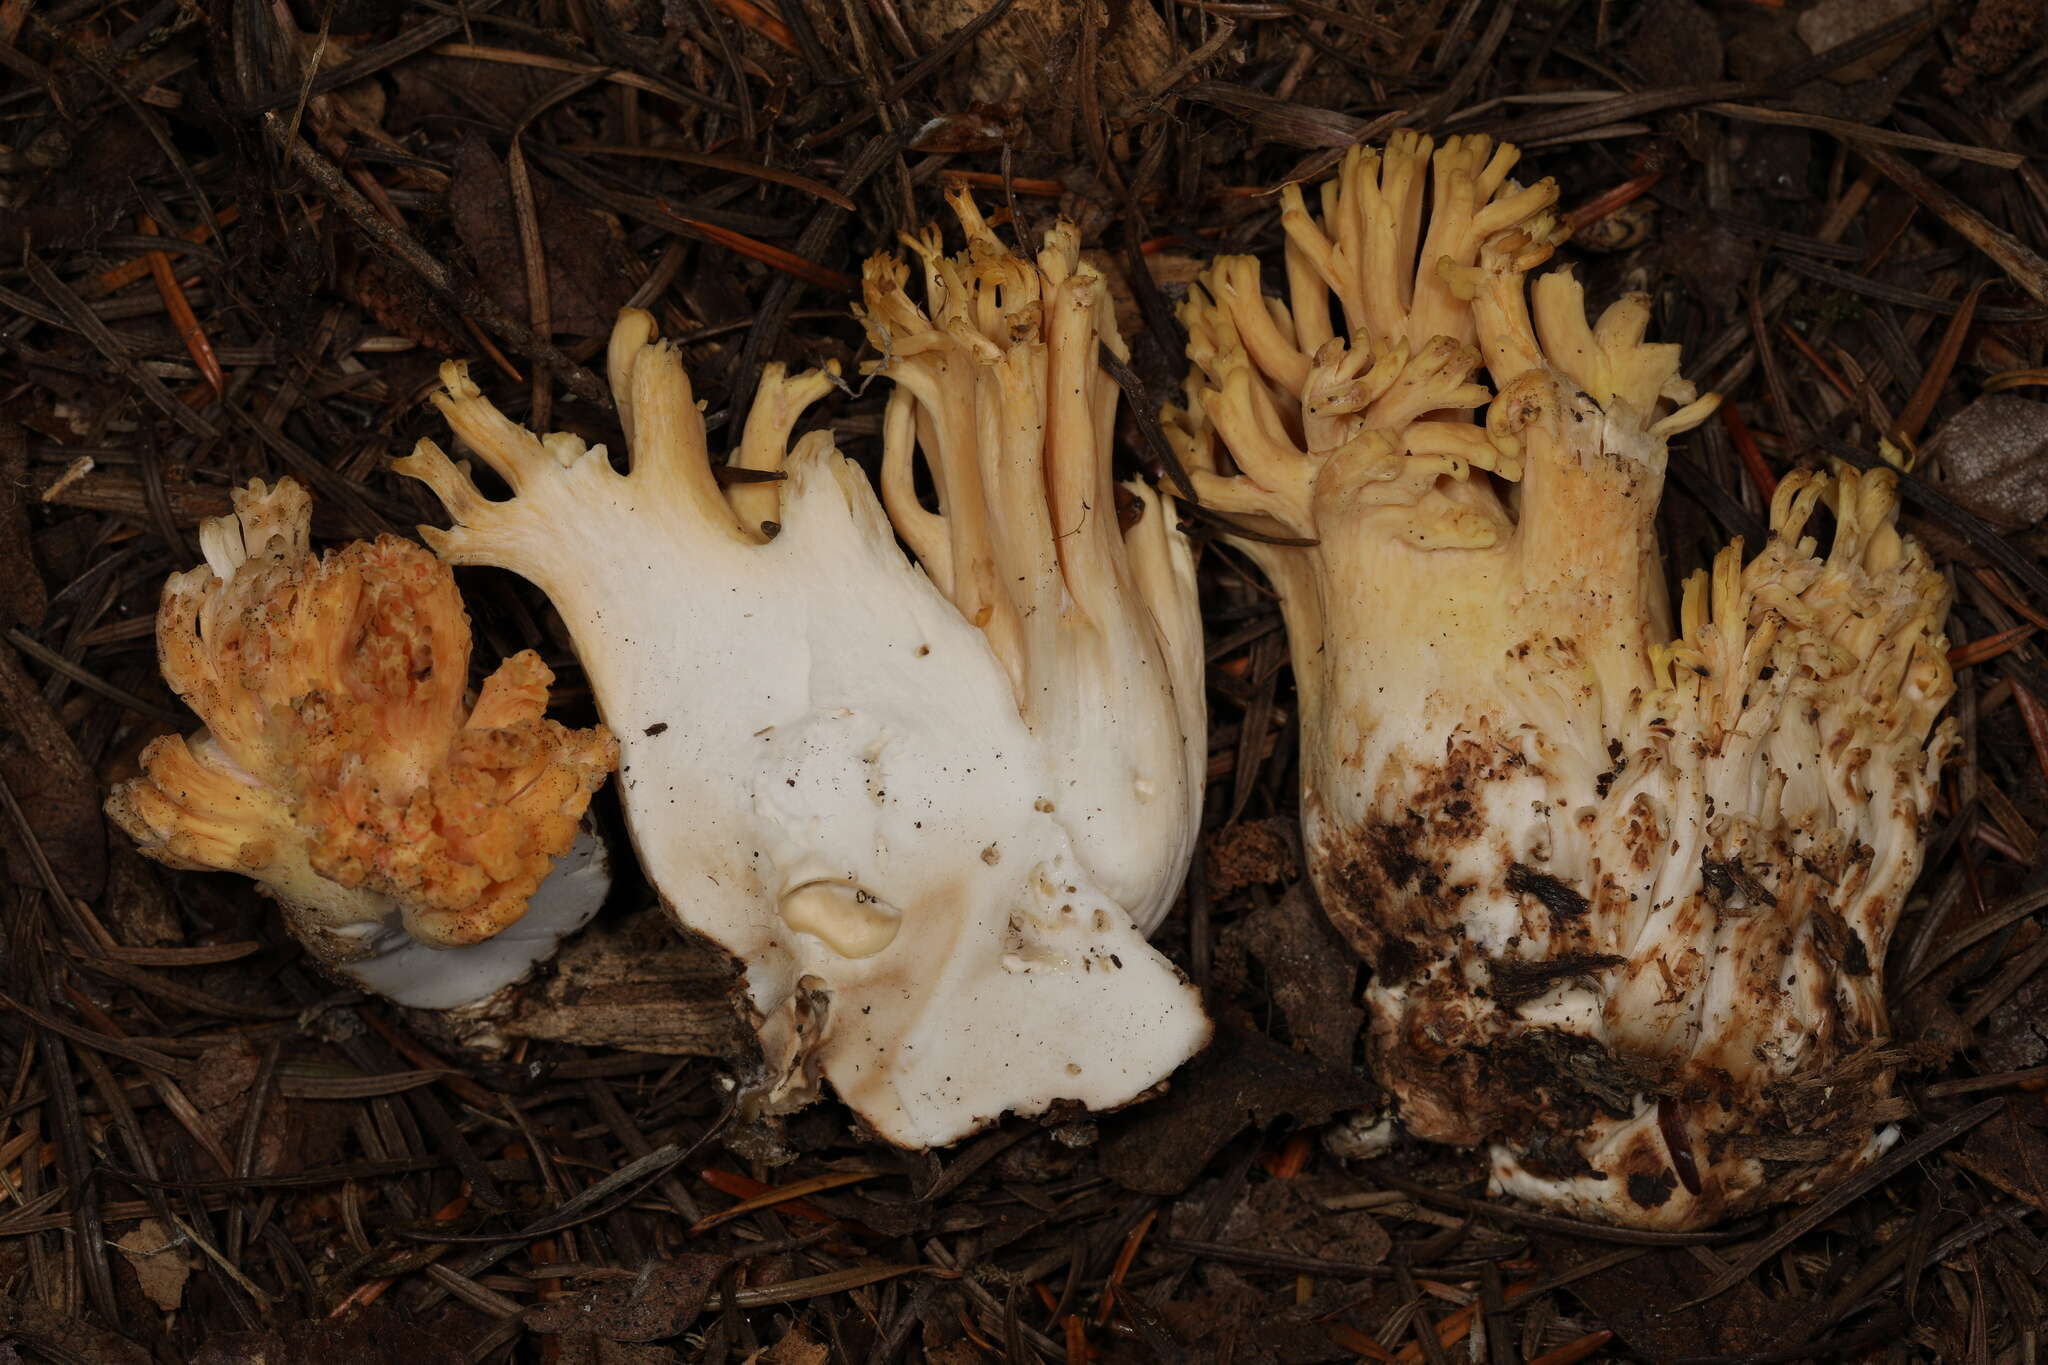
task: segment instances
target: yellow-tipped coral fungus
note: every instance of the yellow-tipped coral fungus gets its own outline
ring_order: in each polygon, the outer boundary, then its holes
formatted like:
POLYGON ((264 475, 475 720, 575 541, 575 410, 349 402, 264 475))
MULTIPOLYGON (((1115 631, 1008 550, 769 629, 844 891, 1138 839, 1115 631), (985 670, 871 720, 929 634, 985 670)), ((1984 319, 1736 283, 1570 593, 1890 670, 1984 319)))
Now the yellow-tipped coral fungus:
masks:
POLYGON ((468 702, 469 624, 450 570, 425 548, 388 536, 317 556, 310 547, 310 497, 290 479, 235 490, 235 512, 202 525, 203 565, 167 581, 156 625, 162 674, 206 725, 196 735, 159 737, 142 752, 142 774, 113 791, 108 811, 148 855, 174 867, 234 871, 255 879, 282 905, 292 930, 329 969, 404 1003, 443 1008, 478 1001, 513 980, 597 909, 607 880, 600 850, 578 834, 586 806, 613 766, 617 748, 605 730, 572 731, 543 716, 551 673, 530 650, 507 659, 468 702))
POLYGON ((1284 191, 1286 301, 1265 297, 1254 260, 1219 259, 1185 309, 1193 364, 1186 409, 1168 412, 1168 428, 1206 504, 1311 546, 1244 542, 1282 595, 1301 701, 1305 842, 1328 916, 1372 966, 1369 1056, 1408 1130, 1431 1140, 1490 1148, 1495 1188, 1579 1215, 1644 1226, 1691 1227, 1770 1201, 1807 1197, 1891 1141, 1881 971, 1886 945, 1922 860, 1922 827, 1953 732, 1935 721, 1952 688, 1941 631, 1948 593, 1921 548, 1897 532, 1890 474, 1796 473, 1776 491, 1770 542, 1746 564, 1739 544, 1689 584, 1672 623, 1653 523, 1666 469, 1666 441, 1712 411, 1679 374, 1677 347, 1645 343, 1649 301, 1625 296, 1589 325, 1579 284, 1564 270, 1525 282, 1560 240, 1553 183, 1515 184, 1513 148, 1398 134, 1383 151, 1354 148, 1311 212, 1299 188, 1284 191), (1824 506, 1834 527, 1825 553, 1807 529, 1824 506))
POLYGON ((569 625, 607 721, 621 739, 623 802, 644 869, 675 915, 744 965, 741 1007, 763 1050, 747 1099, 758 1112, 795 1108, 827 1084, 882 1138, 908 1147, 950 1143, 1011 1112, 1110 1108, 1137 1099, 1201 1046, 1209 1031, 1195 991, 1144 938, 1176 894, 1192 848, 1204 754, 1200 641, 1187 545, 1150 492, 1131 488, 1123 516, 1109 474, 1116 395, 1096 348, 1119 346, 1101 278, 1080 260, 1071 228, 1055 229, 1035 262, 1010 255, 962 200, 969 251, 947 258, 932 235, 915 239, 927 304, 913 305, 901 261, 869 265, 864 320, 895 390, 886 415, 883 503, 823 430, 789 441, 799 414, 833 386, 829 374, 767 371, 721 487, 681 359, 644 312, 623 313, 609 347, 610 379, 633 460, 628 474, 569 436, 537 437, 503 418, 457 365, 436 402, 458 436, 507 480, 514 496, 491 501, 431 442, 400 465, 438 492, 455 525, 428 538, 451 561, 510 567, 541 586, 569 625), (937 505, 919 500, 914 459, 921 450, 937 505))

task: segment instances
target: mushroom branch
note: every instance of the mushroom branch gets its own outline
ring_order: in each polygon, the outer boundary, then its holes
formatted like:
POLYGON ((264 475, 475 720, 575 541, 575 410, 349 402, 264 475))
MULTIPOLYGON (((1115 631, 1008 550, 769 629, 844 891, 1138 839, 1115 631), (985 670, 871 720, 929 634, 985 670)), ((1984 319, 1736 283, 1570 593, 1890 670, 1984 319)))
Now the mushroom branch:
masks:
POLYGON ((913 1148, 954 1142, 1010 1112, 1111 1108, 1141 1097, 1205 1042, 1209 1027, 1194 989, 1144 938, 1175 896, 1192 849, 1202 769, 1201 654, 1189 549, 1152 492, 1109 481, 1116 390, 1099 367, 1098 346, 1119 347, 1101 279, 1080 260, 1071 228, 1055 228, 1035 262, 1006 252, 962 200, 968 252, 946 257, 935 232, 913 239, 925 305, 909 298, 910 267, 887 258, 868 266, 864 318, 894 389, 885 419, 884 503, 823 430, 790 439, 804 409, 835 386, 831 373, 768 371, 729 465, 754 472, 721 488, 681 360, 644 312, 623 313, 609 347, 610 380, 632 457, 630 473, 568 435, 535 436, 503 418, 456 365, 436 401, 461 441, 507 480, 513 496, 491 501, 430 441, 399 466, 435 489, 455 521, 427 538, 450 561, 506 566, 539 584, 567 620, 609 726, 620 736, 625 810, 645 871, 678 921, 728 951, 745 969, 739 1006, 762 1050, 746 1096, 756 1112, 786 1112, 830 1088, 883 1139, 913 1148), (937 497, 918 496, 920 458, 937 497))
POLYGON ((949 198, 968 241, 964 255, 946 256, 936 226, 905 240, 920 268, 929 311, 915 305, 907 290, 911 269, 900 257, 877 256, 867 264, 861 320, 881 358, 867 367, 895 385, 886 411, 882 489, 890 520, 935 584, 984 635, 1011 682, 1021 716, 1055 765, 1056 806, 1084 864, 1145 933, 1157 927, 1179 891, 1199 822, 1207 739, 1199 614, 1190 549, 1158 495, 1140 480, 1112 483, 1113 435, 1120 391, 1096 357, 1100 346, 1127 360, 1102 276, 1079 257, 1077 228, 1064 220, 1052 227, 1035 262, 1014 255, 995 238, 963 188, 949 198), (920 465, 937 491, 938 511, 927 509, 915 490, 920 465))
POLYGON ((531 650, 509 658, 468 699, 469 625, 450 570, 421 546, 388 536, 317 556, 310 548, 310 497, 287 478, 235 490, 234 513, 202 524, 203 565, 167 581, 156 625, 162 674, 206 725, 195 735, 158 737, 141 754, 142 775, 115 788, 107 810, 149 856, 174 867, 234 871, 257 880, 282 906, 289 928, 330 972, 406 1004, 437 1009, 476 1004, 517 979, 597 910, 610 883, 600 844, 580 830, 588 802, 614 766, 617 748, 602 727, 575 732, 543 716, 552 674, 531 650))
POLYGON ((1433 1141, 1489 1148, 1495 1189, 1570 1213, 1645 1227, 1688 1228, 1770 1202, 1809 1197, 1892 1142, 1882 957, 1923 858, 1922 827, 1955 732, 1936 718, 1953 689, 1941 633, 1948 592, 1921 547, 1898 533, 1891 475, 1799 471, 1776 490, 1769 542, 1747 562, 1739 542, 1688 582, 1673 622, 1653 527, 1670 437, 1702 421, 1715 405, 1680 377, 1677 347, 1647 343, 1648 299, 1626 295, 1589 324, 1580 286, 1567 270, 1528 280, 1561 240, 1553 183, 1516 184, 1513 147, 1397 134, 1385 149, 1354 148, 1311 212, 1299 188, 1284 190, 1286 301, 1265 298, 1255 260, 1219 259, 1184 308, 1193 373, 1166 425, 1205 503, 1314 546, 1244 542, 1282 596, 1301 701, 1305 842, 1323 908, 1371 967, 1369 1055, 1409 1131, 1433 1141))

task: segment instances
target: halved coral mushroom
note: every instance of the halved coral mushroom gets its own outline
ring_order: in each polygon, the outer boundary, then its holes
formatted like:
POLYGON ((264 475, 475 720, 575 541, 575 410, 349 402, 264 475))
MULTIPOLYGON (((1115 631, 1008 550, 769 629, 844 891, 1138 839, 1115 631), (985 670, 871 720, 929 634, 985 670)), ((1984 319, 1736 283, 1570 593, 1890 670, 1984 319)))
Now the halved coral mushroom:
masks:
POLYGON ((475 1003, 511 982, 596 911, 608 883, 601 846, 579 832, 588 801, 612 768, 617 748, 602 728, 574 732, 543 716, 551 673, 530 650, 507 659, 468 704, 469 625, 450 570, 421 546, 388 536, 318 556, 310 549, 310 497, 287 478, 234 491, 235 514, 206 521, 200 534, 207 563, 167 581, 156 627, 164 677, 206 724, 199 733, 157 738, 141 754, 142 775, 115 789, 107 809, 147 855, 175 867, 235 871, 259 881, 282 905, 292 931, 327 968, 406 1004, 439 1008, 475 1003))
POLYGON ((1144 938, 1177 892, 1192 845, 1202 769, 1200 646, 1187 546, 1149 491, 1129 490, 1136 522, 1125 529, 1109 474, 1115 394, 1095 348, 1117 344, 1102 280, 1079 261, 1071 229, 1055 230, 1035 263, 1009 256, 968 209, 969 254, 949 259, 920 237, 929 312, 910 304, 901 262, 870 264, 865 318, 897 390, 888 409, 884 479, 889 513, 823 430, 789 441, 800 412, 833 386, 829 374, 767 372, 722 488, 680 358, 644 312, 623 313, 609 348, 611 383, 633 458, 629 474, 567 435, 538 438, 503 418, 457 366, 436 401, 458 436, 507 480, 515 496, 490 501, 430 442, 400 465, 438 492, 456 524, 428 538, 452 562, 503 565, 537 582, 568 622, 608 723, 621 738, 624 805, 645 870, 681 923, 728 950, 745 967, 743 1009, 763 1048, 749 1102, 771 1113, 809 1102, 824 1081, 884 1139, 910 1147, 951 1143, 1006 1113, 1124 1105, 1158 1083, 1208 1037, 1196 992, 1144 938), (936 510, 918 501, 911 462, 920 448, 937 492, 936 510))
POLYGON ((1746 564, 1738 544, 1689 585, 1674 629, 1653 528, 1670 438, 1712 410, 1679 375, 1677 347, 1644 343, 1648 300, 1625 296, 1589 327, 1580 287, 1567 271, 1524 282, 1564 236, 1551 214, 1555 185, 1513 183, 1514 148, 1399 134, 1384 151, 1354 149, 1312 216, 1298 188, 1285 190, 1287 301, 1265 298, 1252 259, 1219 259, 1183 313, 1191 335, 1188 406, 1167 421, 1204 502, 1311 546, 1245 542, 1282 595, 1301 700, 1305 835, 1313 876, 1330 918, 1372 965, 1370 1056, 1409 1130, 1434 1141, 1490 1147, 1495 1187, 1573 1213, 1644 1226, 1683 1227, 1821 1188, 1885 1146, 1889 1074, 1868 1058, 1886 1036, 1880 964, 1922 856, 1921 830, 1953 732, 1934 723, 1952 688, 1940 631, 1948 594, 1921 548, 1895 531, 1895 482, 1888 473, 1795 473, 1776 490, 1770 542, 1746 564), (1826 554, 1805 531, 1823 504, 1835 523, 1826 554))

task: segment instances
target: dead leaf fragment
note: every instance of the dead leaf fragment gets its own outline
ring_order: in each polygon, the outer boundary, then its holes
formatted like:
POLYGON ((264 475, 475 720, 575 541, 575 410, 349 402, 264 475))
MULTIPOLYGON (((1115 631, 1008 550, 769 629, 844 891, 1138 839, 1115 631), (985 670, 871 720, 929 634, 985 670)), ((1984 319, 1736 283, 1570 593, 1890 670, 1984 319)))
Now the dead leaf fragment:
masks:
MULTIPOLYGON (((618 312, 635 287, 622 270, 609 223, 560 194, 553 181, 537 170, 529 172, 547 272, 552 332, 579 337, 608 337, 618 312)), ((448 197, 454 226, 477 266, 478 278, 496 303, 517 318, 531 318, 525 261, 520 242, 511 187, 505 165, 481 136, 469 136, 458 148, 448 197)))
POLYGON ((123 1251, 136 1274, 143 1293, 162 1311, 171 1312, 182 1306, 185 1285, 196 1263, 185 1237, 154 1219, 147 1219, 117 1241, 116 1245, 123 1251))
POLYGON ((1298 883, 1275 903, 1255 912, 1244 920, 1250 952, 1261 962, 1294 1044, 1330 1067, 1349 1070, 1367 1016, 1358 1002, 1359 959, 1324 917, 1305 883, 1298 883))
POLYGON ((2017 1070, 2048 1064, 2048 973, 2040 973, 2017 990, 1992 1012, 1980 1037, 1981 1065, 1986 1072, 2017 1070))
POLYGON ((679 1335, 695 1321, 718 1275, 728 1263, 727 1258, 712 1254, 693 1254, 647 1262, 634 1278, 607 1281, 528 1309, 523 1317, 528 1329, 541 1333, 586 1333, 621 1341, 644 1343, 679 1335))
POLYGON ((2014 529, 2030 526, 2048 516, 2048 404, 2007 392, 1981 396, 1948 418, 1923 448, 1925 458, 1939 458, 1953 480, 1949 491, 1968 506, 2014 529))
POLYGON ((60 1356, 53 1350, 32 1353, 30 1358, 77 1360, 92 1365, 152 1365, 151 1353, 112 1332, 93 1325, 80 1314, 49 1308, 20 1297, 0 1296, 0 1341, 47 1344, 67 1353, 60 1356))
POLYGON ((227 1041, 204 1050, 197 1059, 185 1083, 186 1093, 196 1106, 207 1112, 225 1111, 238 1102, 253 1082, 260 1068, 260 1057, 255 1047, 244 1037, 233 1035, 227 1041))
POLYGON ((1160 1304, 1162 1318, 1187 1351, 1177 1359, 1189 1365, 1209 1365, 1226 1360, 1271 1365, 1320 1365, 1324 1362, 1359 1359, 1354 1353, 1335 1347, 1317 1317, 1316 1301, 1282 1307, 1273 1296, 1255 1289, 1247 1280, 1223 1266, 1207 1265, 1201 1275, 1209 1292, 1160 1304))
POLYGON ((1325 1200, 1357 1192, 1356 1177, 1345 1171, 1328 1166, 1322 1170, 1287 1180, 1272 1179, 1250 1184, 1216 1236, 1219 1240, 1293 1254, 1364 1265, 1380 1264, 1391 1251, 1391 1236, 1369 1211, 1325 1208, 1325 1200))
POLYGON ((158 947, 183 945, 186 937, 156 866, 121 840, 111 840, 109 845, 106 894, 100 909, 102 919, 119 942, 130 947, 158 947))
POLYGON ((1240 1131, 1287 1117, 1302 1125, 1320 1124, 1341 1111, 1364 1107, 1377 1101, 1377 1087, 1348 1068, 1333 1068, 1244 1027, 1221 1023, 1209 1048, 1174 1077, 1166 1097, 1138 1108, 1128 1119, 1106 1121, 1101 1160, 1103 1173, 1127 1188, 1146 1194, 1173 1195, 1188 1189, 1209 1162, 1240 1131))
POLYGON ((1629 62, 1654 84, 1675 86, 1720 79, 1725 62, 1720 23, 1696 0, 1653 0, 1628 41, 1625 54, 1629 62))
MULTIPOLYGON (((1825 0, 1801 14, 1796 22, 1798 35, 1815 55, 1843 45, 1871 31, 1925 8, 1924 0, 1825 0)), ((1905 35, 1870 54, 1828 73, 1829 79, 1844 85, 1874 78, 1911 45, 1911 35, 1905 35)))
POLYGON ((17 143, 15 148, 30 170, 14 179, 5 207, 0 207, 0 259, 10 265, 19 264, 24 241, 32 241, 37 252, 46 253, 91 246, 105 233, 125 230, 134 215, 134 183, 153 172, 161 155, 144 126, 132 119, 106 119, 89 130, 74 131, 69 120, 50 119, 36 132, 17 143))

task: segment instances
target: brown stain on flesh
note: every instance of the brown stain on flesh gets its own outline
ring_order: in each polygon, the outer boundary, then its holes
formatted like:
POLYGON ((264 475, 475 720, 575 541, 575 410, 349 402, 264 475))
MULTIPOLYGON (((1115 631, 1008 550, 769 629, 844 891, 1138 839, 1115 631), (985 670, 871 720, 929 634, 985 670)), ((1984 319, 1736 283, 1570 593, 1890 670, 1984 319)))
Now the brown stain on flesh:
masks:
POLYGON ((1332 923, 1386 982, 1402 984, 1426 958, 1415 945, 1463 935, 1457 908, 1464 899, 1487 889, 1453 879, 1446 855, 1484 838, 1487 828, 1480 795, 1522 765, 1521 756, 1488 739, 1456 738, 1442 763, 1405 765, 1405 780, 1382 783, 1375 809, 1389 809, 1388 791, 1399 792, 1398 816, 1371 819, 1310 862, 1323 873, 1322 900, 1332 923))
MULTIPOLYGON (((1371 815, 1348 826, 1316 820, 1318 888, 1330 920, 1373 968, 1376 999, 1367 1048, 1374 1076, 1398 1098, 1404 1126, 1422 1139, 1466 1146, 1501 1144, 1532 1177, 1584 1182, 1604 1216, 1656 1225, 1703 1225, 1738 1209, 1791 1197, 1855 1166, 1873 1128, 1858 1117, 1890 1101, 1891 1072, 1862 1077, 1816 1113, 1801 1110, 1809 1090, 1774 1088, 1778 1068, 1748 1055, 1753 1027, 1740 1025, 1711 1046, 1682 1030, 1671 1045, 1632 1055, 1525 1011, 1560 985, 1584 989, 1597 1002, 1615 999, 1627 980, 1648 972, 1658 1006, 1683 1011, 1716 969, 1736 973, 1749 1017, 1772 1025, 1804 1016, 1796 997, 1875 970, 1863 934, 1830 908, 1871 852, 1826 842, 1826 830, 1732 826, 1726 817, 1690 827, 1617 779, 1648 758, 1609 746, 1594 803, 1557 809, 1535 825, 1534 851, 1501 846, 1485 812, 1528 767, 1521 753, 1485 732, 1453 736, 1440 763, 1395 756, 1377 775, 1371 815), (1674 905, 1636 904, 1686 836, 1700 838, 1699 882, 1674 905), (1599 851, 1575 877, 1553 869, 1545 830, 1568 822, 1594 833, 1616 865, 1603 868, 1599 851), (1522 932, 1489 947, 1471 937, 1478 905, 1510 906, 1522 932), (1668 955, 1658 947, 1632 948, 1623 924, 1641 924, 1661 912, 1660 942, 1705 945, 1668 955), (1818 959, 1840 975, 1799 968, 1790 992, 1779 981, 1787 965, 1818 959), (1490 880, 1470 874, 1473 867, 1501 868, 1490 880)), ((1795 1075, 1806 1078, 1870 1039, 1827 1002, 1795 1075)))

